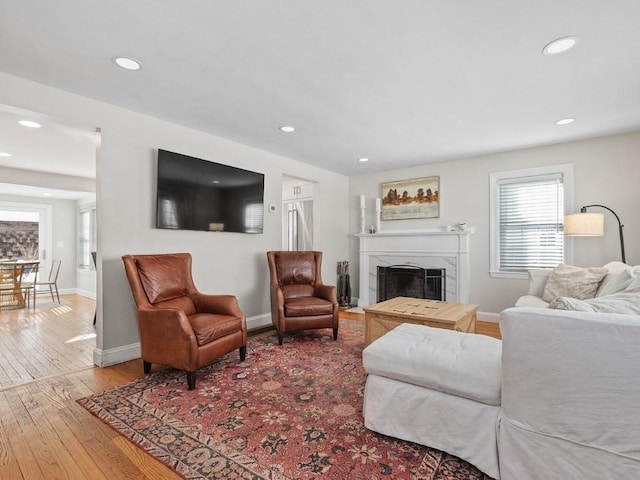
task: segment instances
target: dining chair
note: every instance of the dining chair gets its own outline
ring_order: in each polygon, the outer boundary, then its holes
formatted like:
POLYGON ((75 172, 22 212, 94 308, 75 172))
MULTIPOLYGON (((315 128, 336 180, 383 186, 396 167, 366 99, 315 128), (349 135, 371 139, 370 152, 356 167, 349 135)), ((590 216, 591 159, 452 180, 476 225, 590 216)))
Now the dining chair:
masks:
MULTIPOLYGON (((47 289, 51 296, 53 303, 57 298, 57 303, 60 303, 59 293, 57 285, 57 280, 59 273, 61 265, 61 260, 53 260, 49 273, 47 281, 38 281, 36 284, 35 294, 39 294, 47 293, 47 289), (54 291, 55 293, 55 299, 54 296, 54 291)), ((35 305, 35 295, 34 296, 34 307, 35 305)))
POLYGON ((26 300, 26 307, 32 306, 35 309, 36 288, 40 262, 38 261, 18 261, 19 264, 23 265, 23 270, 21 282, 21 287, 24 293, 26 300))

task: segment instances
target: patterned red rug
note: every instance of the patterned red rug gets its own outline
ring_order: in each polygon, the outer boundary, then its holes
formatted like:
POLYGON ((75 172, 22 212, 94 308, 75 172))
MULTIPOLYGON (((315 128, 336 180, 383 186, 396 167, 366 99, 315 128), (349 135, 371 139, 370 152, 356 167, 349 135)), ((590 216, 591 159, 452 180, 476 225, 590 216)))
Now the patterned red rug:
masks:
POLYGON ((187 479, 358 479, 489 480, 486 476, 464 461, 439 451, 374 433, 364 427, 362 415, 363 390, 366 377, 361 360, 364 336, 362 323, 342 320, 338 341, 333 341, 330 330, 311 331, 285 338, 284 346, 278 346, 275 333, 249 339, 247 360, 240 363, 237 350, 198 372, 196 390, 187 391, 186 374, 172 369, 151 374, 140 380, 77 401, 89 411, 187 479))

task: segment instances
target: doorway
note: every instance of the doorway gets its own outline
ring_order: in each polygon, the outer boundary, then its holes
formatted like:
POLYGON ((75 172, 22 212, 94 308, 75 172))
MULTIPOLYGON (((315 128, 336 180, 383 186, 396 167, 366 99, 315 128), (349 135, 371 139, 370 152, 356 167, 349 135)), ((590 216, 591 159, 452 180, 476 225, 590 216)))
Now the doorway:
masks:
POLYGON ((39 295, 32 307, 1 312, 0 320, 0 365, 13 365, 13 371, 0 367, 0 387, 19 383, 76 369, 92 367, 97 332, 92 323, 96 301, 96 273, 90 265, 83 265, 79 260, 81 241, 78 230, 81 207, 90 202, 95 205, 95 182, 97 157, 99 148, 99 133, 95 128, 68 124, 44 114, 0 104, 0 144, 4 145, 0 175, 4 181, 0 185, 0 225, 16 232, 8 249, 4 248, 0 257, 40 260, 38 280, 47 280, 53 259, 60 260, 62 267, 57 282, 61 298, 39 295), (37 122, 38 127, 26 128, 18 122, 25 119, 37 122), (93 277, 90 282, 81 283, 83 275, 93 277))
POLYGON ((0 258, 27 260, 38 260, 40 264, 40 271, 49 272, 50 254, 52 250, 52 237, 51 224, 52 210, 51 205, 23 203, 19 202, 0 201, 0 250, 0 258))
POLYGON ((282 250, 295 251, 300 251, 313 250, 313 200, 314 183, 297 177, 283 176, 282 186, 282 250))

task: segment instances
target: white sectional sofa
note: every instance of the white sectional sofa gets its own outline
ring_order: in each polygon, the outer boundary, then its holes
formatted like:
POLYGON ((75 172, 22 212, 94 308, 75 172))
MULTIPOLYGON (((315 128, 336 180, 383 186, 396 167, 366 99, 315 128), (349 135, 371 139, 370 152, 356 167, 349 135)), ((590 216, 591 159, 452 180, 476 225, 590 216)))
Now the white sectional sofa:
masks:
MULTIPOLYGON (((623 293, 639 286, 634 280, 640 276, 640 266, 633 267, 617 261, 613 261, 601 267, 591 268, 581 268, 563 265, 555 269, 533 269, 528 272, 529 282, 527 294, 518 299, 515 306, 548 308, 549 307, 569 310, 602 311, 597 306, 604 305, 609 301, 613 303, 612 307, 604 310, 611 312, 618 312, 626 307, 622 304, 616 305, 615 301, 626 297, 623 293), (571 301, 566 299, 587 300, 587 304, 571 301), (550 278, 555 280, 554 285, 547 284, 550 278), (593 304, 595 308, 589 308, 589 304, 593 304), (606 300, 593 300, 602 298, 606 300)), ((640 302, 638 302, 638 309, 623 313, 640 313, 640 302)))
POLYGON ((546 308, 514 307, 502 312, 500 322, 502 341, 483 336, 436 329, 424 326, 403 324, 372 343, 363 351, 363 363, 368 374, 363 412, 366 426, 374 431, 444 450, 468 461, 492 477, 507 480, 572 479, 640 479, 640 315, 558 310, 546 308))

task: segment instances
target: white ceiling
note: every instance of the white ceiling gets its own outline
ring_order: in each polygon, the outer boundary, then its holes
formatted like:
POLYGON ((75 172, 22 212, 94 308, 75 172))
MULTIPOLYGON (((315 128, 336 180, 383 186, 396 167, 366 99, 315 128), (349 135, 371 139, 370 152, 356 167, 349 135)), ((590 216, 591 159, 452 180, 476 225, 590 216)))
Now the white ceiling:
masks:
MULTIPOLYGON (((640 129, 640 42, 638 38, 639 0, 399 0, 260 0, 185 0, 177 2, 114 0, 34 0, 18 2, 0 1, 0 71, 145 113, 344 174, 353 175, 640 129), (576 48, 558 56, 544 56, 541 49, 551 40, 568 35, 580 38, 576 48), (144 68, 134 73, 114 67, 110 58, 120 55, 140 59, 144 68), (297 126, 295 134, 282 134, 277 127, 286 124, 297 126), (557 127, 555 120, 575 116, 574 124, 557 127), (372 159, 365 165, 356 161, 362 156, 372 159)), ((49 149, 46 160, 63 168, 69 155, 49 149)), ((0 118, 0 151, 6 151, 4 130, 7 126, 0 118)), ((27 152, 33 142, 14 147, 27 152)))

